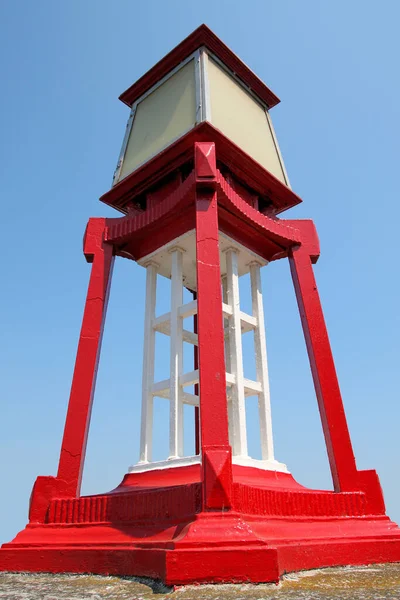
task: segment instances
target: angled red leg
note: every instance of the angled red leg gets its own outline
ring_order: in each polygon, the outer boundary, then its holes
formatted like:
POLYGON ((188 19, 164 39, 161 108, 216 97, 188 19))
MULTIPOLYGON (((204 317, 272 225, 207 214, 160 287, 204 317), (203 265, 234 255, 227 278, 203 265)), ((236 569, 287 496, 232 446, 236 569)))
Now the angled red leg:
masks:
POLYGON ((346 491, 365 490, 372 513, 383 513, 385 509, 382 491, 377 474, 374 470, 358 471, 357 469, 331 348, 319 295, 314 275, 311 258, 319 255, 316 232, 311 222, 291 222, 303 231, 308 242, 292 249, 289 257, 290 265, 313 377, 333 481, 335 491, 346 491))
POLYGON ((103 242, 106 220, 102 218, 94 218, 89 220, 84 241, 84 253, 88 262, 92 262, 92 266, 73 377, 58 470, 58 478, 67 482, 69 494, 74 497, 79 496, 94 392, 104 324, 107 306, 112 269, 114 259, 112 246, 103 242))

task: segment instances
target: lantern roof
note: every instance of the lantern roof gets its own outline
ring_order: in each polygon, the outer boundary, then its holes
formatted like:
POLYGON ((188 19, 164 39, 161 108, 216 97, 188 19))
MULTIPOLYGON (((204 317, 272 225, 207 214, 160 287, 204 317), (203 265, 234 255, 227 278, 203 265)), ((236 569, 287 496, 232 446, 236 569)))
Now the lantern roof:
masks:
POLYGON ((270 108, 278 104, 280 100, 257 76, 253 71, 204 24, 202 24, 165 56, 123 93, 118 97, 122 102, 131 107, 136 100, 144 94, 193 52, 201 47, 206 47, 224 63, 248 87, 270 108))

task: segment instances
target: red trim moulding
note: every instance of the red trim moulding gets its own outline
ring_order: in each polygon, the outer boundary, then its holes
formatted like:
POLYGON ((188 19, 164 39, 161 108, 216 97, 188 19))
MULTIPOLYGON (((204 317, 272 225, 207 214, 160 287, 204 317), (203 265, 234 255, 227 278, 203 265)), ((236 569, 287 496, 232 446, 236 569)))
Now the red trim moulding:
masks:
MULTIPOLYGON (((117 255, 122 255, 138 260, 165 244, 195 227, 194 216, 194 189, 195 179, 193 171, 176 191, 170 193, 167 188, 164 199, 160 194, 158 204, 142 213, 113 219, 107 219, 106 241, 113 244, 117 255)), ((301 241, 299 232, 295 226, 296 222, 291 220, 288 225, 286 220, 274 219, 260 213, 238 195, 217 169, 215 184, 218 197, 219 229, 245 245, 267 260, 273 260, 277 257, 285 256, 290 248, 301 241)))
POLYGON ((123 179, 100 198, 102 202, 126 214, 127 206, 132 199, 145 192, 173 171, 194 158, 194 143, 199 142, 215 142, 217 160, 231 170, 235 177, 259 195, 269 197, 273 204, 276 214, 302 203, 302 199, 289 188, 247 154, 210 123, 201 123, 135 171, 123 179))
POLYGON ((280 102, 279 98, 253 73, 250 68, 241 61, 236 54, 225 45, 206 25, 202 24, 132 85, 118 98, 129 107, 149 89, 198 48, 205 46, 213 53, 249 87, 253 90, 255 94, 271 108, 280 102))

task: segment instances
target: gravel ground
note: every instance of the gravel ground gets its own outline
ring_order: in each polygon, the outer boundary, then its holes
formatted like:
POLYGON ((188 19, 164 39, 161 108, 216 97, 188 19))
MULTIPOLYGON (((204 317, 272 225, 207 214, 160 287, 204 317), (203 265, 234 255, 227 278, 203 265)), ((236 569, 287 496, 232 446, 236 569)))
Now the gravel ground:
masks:
POLYGON ((135 578, 124 578, 83 575, 61 575, 0 573, 0 599, 15 600, 185 600, 260 600, 264 599, 293 600, 400 600, 400 564, 364 567, 351 567, 317 570, 287 575, 278 586, 272 584, 254 585, 211 585, 182 587, 174 591, 157 582, 135 578))

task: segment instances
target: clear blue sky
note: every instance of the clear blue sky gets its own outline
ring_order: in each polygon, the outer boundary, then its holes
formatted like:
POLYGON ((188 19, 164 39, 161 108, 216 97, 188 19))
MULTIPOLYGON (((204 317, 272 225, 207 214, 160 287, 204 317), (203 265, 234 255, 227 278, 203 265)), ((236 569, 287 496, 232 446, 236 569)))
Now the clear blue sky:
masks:
MULTIPOLYGON (((389 515, 400 521, 399 445, 399 190, 399 36, 400 4, 395 0, 312 1, 226 0, 180 1, 71 0, 67 2, 4 0, 0 4, 0 39, 1 77, 0 114, 2 182, 2 289, 0 303, 2 341, 0 349, 1 391, 0 449, 1 464, 0 541, 9 541, 25 524, 30 490, 36 475, 55 474, 89 272, 81 251, 82 236, 88 217, 114 214, 97 199, 109 189, 129 111, 116 97, 199 24, 206 22, 283 100, 271 113, 292 185, 305 202, 286 216, 315 219, 323 251, 316 272, 359 468, 376 468, 383 484, 389 515)), ((135 264, 120 258, 116 263, 89 441, 83 492, 102 493, 114 487, 138 457, 144 293, 144 272, 135 264)), ((270 363, 276 455, 304 485, 330 488, 331 481, 297 308, 286 261, 265 268, 263 277, 270 363)), ((162 421, 167 401, 158 401, 157 457, 166 446, 162 421)))

